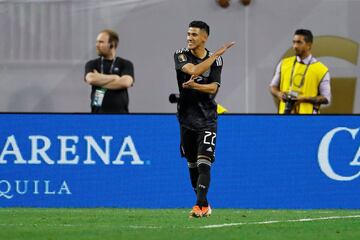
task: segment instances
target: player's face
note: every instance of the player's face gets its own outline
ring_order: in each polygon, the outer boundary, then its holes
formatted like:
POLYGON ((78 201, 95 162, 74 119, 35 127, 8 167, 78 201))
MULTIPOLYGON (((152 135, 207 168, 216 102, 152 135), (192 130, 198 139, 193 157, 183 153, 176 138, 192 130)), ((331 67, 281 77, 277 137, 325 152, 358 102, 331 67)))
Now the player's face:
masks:
POLYGON ((306 57, 308 54, 311 48, 311 43, 307 43, 305 40, 305 37, 302 35, 294 35, 293 40, 293 48, 295 52, 296 55, 300 57, 306 57))
POLYGON ((205 31, 203 31, 199 28, 195 28, 191 27, 188 29, 187 36, 187 48, 191 50, 198 48, 200 46, 204 46, 207 39, 207 35, 205 31))
POLYGON ((101 56, 105 56, 109 55, 111 51, 109 41, 109 35, 106 33, 102 32, 97 36, 96 43, 96 50, 98 55, 101 56))

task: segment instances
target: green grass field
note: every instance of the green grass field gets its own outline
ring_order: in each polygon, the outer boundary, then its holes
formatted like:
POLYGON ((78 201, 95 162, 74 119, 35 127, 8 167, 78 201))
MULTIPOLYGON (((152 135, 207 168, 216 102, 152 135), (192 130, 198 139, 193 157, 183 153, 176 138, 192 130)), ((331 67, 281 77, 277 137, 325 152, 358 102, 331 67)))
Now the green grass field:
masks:
POLYGON ((208 218, 194 219, 188 218, 188 209, 60 209, 0 208, 0 238, 5 240, 20 239, 28 240, 35 239, 39 240, 62 239, 86 240, 93 239, 167 239, 171 240, 198 239, 215 239, 219 240, 232 239, 244 239, 248 240, 267 239, 277 240, 282 239, 305 239, 326 240, 337 239, 356 240, 360 239, 360 210, 253 210, 231 209, 215 209, 212 216, 208 218))

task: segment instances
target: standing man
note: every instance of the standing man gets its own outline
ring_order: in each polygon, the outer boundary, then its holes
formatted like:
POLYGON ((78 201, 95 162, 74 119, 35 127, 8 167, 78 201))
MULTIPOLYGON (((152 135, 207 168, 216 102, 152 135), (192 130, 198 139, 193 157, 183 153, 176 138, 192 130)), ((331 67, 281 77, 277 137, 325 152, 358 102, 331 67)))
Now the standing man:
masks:
POLYGON ((300 29, 295 31, 293 39, 293 46, 296 56, 283 59, 278 65, 274 76, 270 84, 270 91, 279 101, 279 114, 319 114, 320 104, 329 104, 331 100, 330 75, 327 67, 316 59, 311 53, 311 49, 313 40, 313 36, 310 30, 300 29))
POLYGON ((187 47, 176 51, 174 55, 178 86, 180 94, 177 109, 177 114, 180 125, 181 149, 181 155, 187 159, 191 182, 193 188, 197 196, 197 200, 195 205, 190 212, 190 216, 195 217, 209 216, 211 213, 211 209, 207 199, 207 194, 210 183, 210 168, 215 159, 215 149, 217 126, 217 105, 214 100, 221 82, 221 74, 223 62, 221 56, 227 49, 231 47, 234 43, 227 44, 214 53, 210 53, 205 47, 209 34, 209 27, 205 22, 199 21, 194 21, 189 24, 187 35, 187 47))
POLYGON ((98 34, 96 41, 96 50, 99 57, 95 59, 88 61, 85 66, 85 82, 92 86, 91 97, 91 113, 128 113, 129 98, 127 89, 133 85, 134 81, 134 71, 133 64, 127 60, 116 56, 116 51, 119 42, 119 38, 117 33, 109 29, 105 29, 98 34))

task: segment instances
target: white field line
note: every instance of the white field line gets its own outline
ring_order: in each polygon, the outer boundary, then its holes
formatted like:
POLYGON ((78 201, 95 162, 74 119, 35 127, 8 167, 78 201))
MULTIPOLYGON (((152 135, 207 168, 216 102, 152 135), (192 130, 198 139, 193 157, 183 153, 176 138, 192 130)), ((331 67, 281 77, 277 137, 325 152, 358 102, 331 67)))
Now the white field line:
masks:
MULTIPOLYGON (((249 225, 261 225, 281 223, 298 222, 306 222, 319 221, 339 219, 343 219, 360 218, 360 215, 351 215, 349 216, 330 216, 326 217, 310 218, 282 220, 273 220, 254 222, 248 222, 230 223, 222 224, 208 225, 196 227, 192 226, 193 227, 184 227, 187 229, 204 229, 221 228, 238 226, 249 225)), ((38 223, 34 224, 28 223, 30 224, 18 223, 0 223, 0 226, 7 227, 27 227, 31 226, 36 227, 36 226, 59 227, 83 227, 85 224, 44 224, 38 223)), ((168 227, 164 227, 153 225, 154 226, 148 225, 135 225, 121 226, 120 224, 119 228, 140 229, 162 229, 168 227)))
POLYGON ((249 222, 229 223, 223 224, 207 225, 199 227, 197 227, 203 229, 216 228, 220 228, 237 226, 248 225, 260 225, 271 224, 280 223, 299 222, 304 222, 321 221, 326 220, 341 219, 360 218, 360 215, 353 215, 349 216, 331 216, 327 217, 309 218, 298 219, 282 220, 273 220, 257 222, 249 222))

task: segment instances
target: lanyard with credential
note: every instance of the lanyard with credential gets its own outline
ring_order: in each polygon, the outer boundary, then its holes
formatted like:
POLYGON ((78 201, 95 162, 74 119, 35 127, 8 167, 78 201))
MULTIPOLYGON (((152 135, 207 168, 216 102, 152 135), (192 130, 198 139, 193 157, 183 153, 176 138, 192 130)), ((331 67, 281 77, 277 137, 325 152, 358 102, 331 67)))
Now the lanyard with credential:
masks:
MULTIPOLYGON (((294 84, 296 87, 301 88, 303 86, 306 74, 311 63, 313 58, 311 57, 310 61, 309 62, 306 66, 304 73, 302 76, 301 80, 299 85, 295 85, 295 82, 294 84)), ((295 58, 292 68, 291 74, 290 77, 290 90, 292 90, 293 86, 294 71, 296 63, 297 63, 297 58, 295 58)))
MULTIPOLYGON (((117 57, 115 56, 112 62, 109 73, 112 74, 113 69, 114 67, 114 63, 115 65, 116 59, 117 57)), ((101 67, 100 65, 101 69, 101 73, 104 74, 104 57, 101 57, 101 67)))
MULTIPOLYGON (((106 88, 100 87, 96 89, 94 95, 92 102, 92 106, 99 107, 101 107, 103 102, 104 97, 107 90, 106 88)), ((105 58, 101 57, 101 74, 104 74, 104 59, 105 58)), ((109 73, 112 74, 114 66, 116 59, 116 57, 115 57, 112 62, 109 73)))

